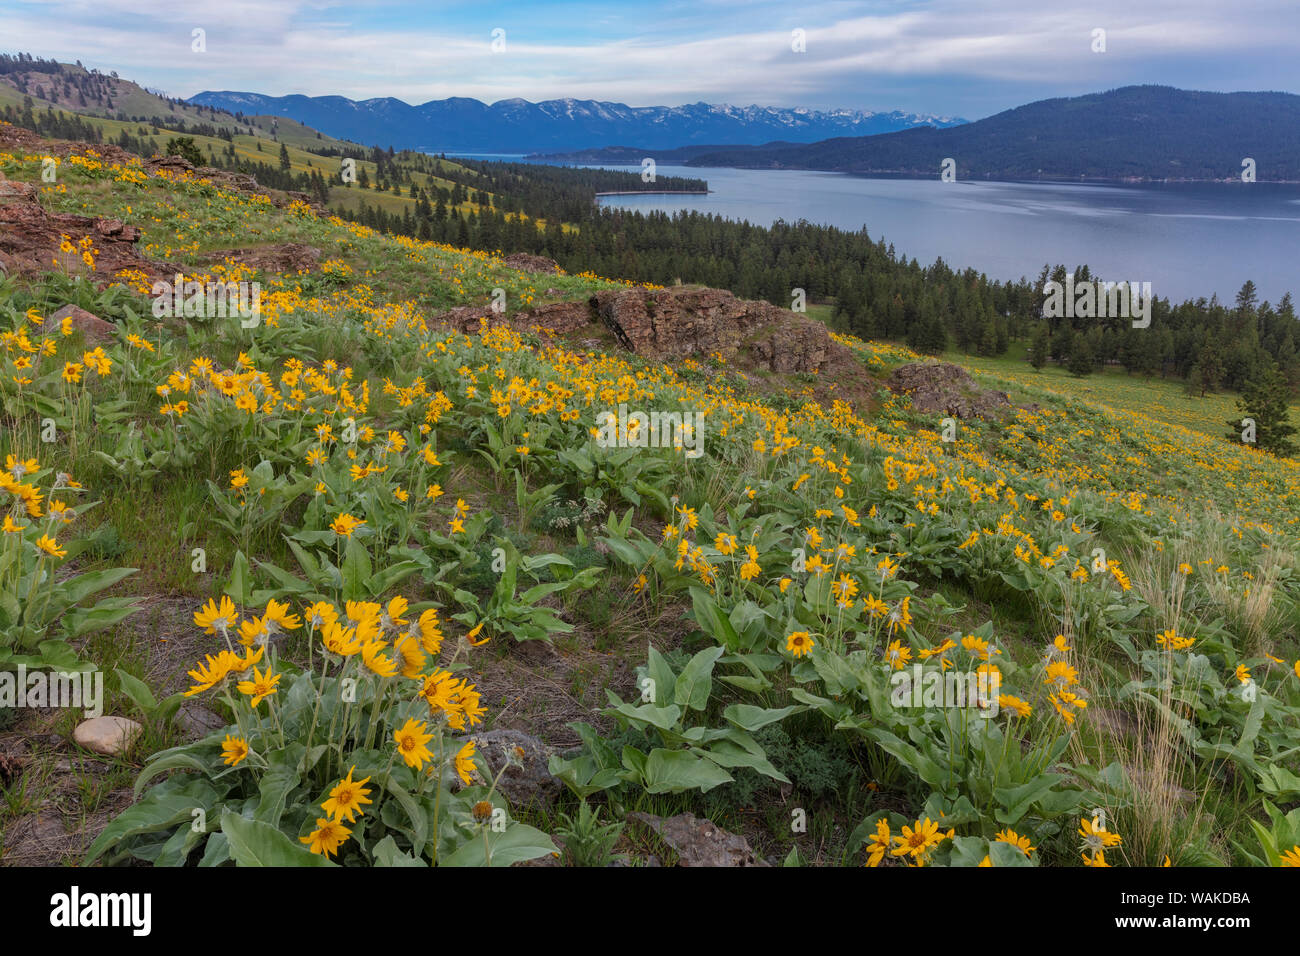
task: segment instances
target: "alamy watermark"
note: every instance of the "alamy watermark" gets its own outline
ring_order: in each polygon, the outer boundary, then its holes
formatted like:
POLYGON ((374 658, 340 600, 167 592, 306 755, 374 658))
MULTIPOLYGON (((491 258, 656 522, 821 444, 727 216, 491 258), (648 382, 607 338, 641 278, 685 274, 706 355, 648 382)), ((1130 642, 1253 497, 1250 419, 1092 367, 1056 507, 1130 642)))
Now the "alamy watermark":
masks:
POLYGON ((1151 323, 1152 290, 1150 282, 1119 282, 1085 281, 1076 284, 1073 274, 1067 274, 1064 283, 1049 281, 1044 284, 1043 316, 1049 318, 1095 317, 1100 318, 1113 317, 1133 319, 1132 328, 1148 328, 1151 323))
POLYGON ((1001 676, 996 670, 982 668, 975 672, 925 670, 919 662, 909 668, 896 671, 890 675, 891 703, 895 708, 977 708, 982 718, 993 718, 998 715, 1000 707, 998 698, 1001 676))
POLYGON ((0 708, 82 708, 87 719, 103 715, 103 672, 97 670, 88 672, 40 671, 28 672, 25 665, 19 664, 15 672, 0 672, 0 708))
POLYGON ((242 328, 255 328, 260 324, 261 284, 257 282, 186 281, 178 273, 173 284, 161 279, 150 288, 154 299, 151 313, 158 318, 169 317, 215 319, 239 316, 242 328))
POLYGON ((607 410, 597 415, 596 443, 601 448, 626 447, 680 448, 687 458, 695 459, 704 455, 704 412, 692 412, 634 411, 629 414, 626 403, 620 403, 617 413, 607 410))

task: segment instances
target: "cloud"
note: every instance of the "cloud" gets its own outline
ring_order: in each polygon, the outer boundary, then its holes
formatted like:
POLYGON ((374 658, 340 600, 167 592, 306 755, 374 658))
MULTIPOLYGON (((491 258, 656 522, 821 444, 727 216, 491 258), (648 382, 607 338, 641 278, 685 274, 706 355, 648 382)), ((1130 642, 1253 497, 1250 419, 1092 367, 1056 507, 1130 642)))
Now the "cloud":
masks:
POLYGON ((245 89, 272 94, 344 95, 356 99, 391 95, 413 103, 449 96, 469 96, 488 101, 519 96, 534 100, 569 96, 651 105, 701 100, 793 106, 919 109, 979 116, 1040 97, 1154 81, 1193 86, 1211 77, 1239 88, 1296 88, 1300 70, 1290 52, 1300 45, 1300 22, 1279 0, 1240 0, 1231 5, 1190 0, 1097 0, 1044 4, 1037 0, 1004 0, 976 5, 962 0, 874 4, 818 3, 801 7, 764 0, 710 0, 645 7, 575 2, 556 4, 440 4, 317 0, 231 0, 220 8, 220 19, 164 0, 57 0, 38 4, 0 0, 8 49, 83 61, 185 97, 203 89, 245 89), (190 29, 207 29, 207 53, 190 51, 190 29), (491 27, 506 29, 506 51, 491 52, 491 27), (1093 29, 1106 29, 1107 53, 1091 51, 1093 29), (791 29, 806 30, 806 53, 791 50, 791 29))

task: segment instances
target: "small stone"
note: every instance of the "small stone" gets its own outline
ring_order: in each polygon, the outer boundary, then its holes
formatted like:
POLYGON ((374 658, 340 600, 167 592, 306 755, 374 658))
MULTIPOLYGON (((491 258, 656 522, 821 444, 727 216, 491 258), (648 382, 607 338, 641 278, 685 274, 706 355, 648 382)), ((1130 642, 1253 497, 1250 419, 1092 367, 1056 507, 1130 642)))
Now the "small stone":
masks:
POLYGON ((183 734, 192 739, 202 738, 227 726, 227 722, 217 714, 207 708, 197 704, 189 704, 181 707, 176 716, 176 722, 183 734))
POLYGON ((74 730, 74 741, 81 746, 98 753, 111 756, 120 754, 129 748, 142 731, 141 725, 131 719, 115 716, 102 716, 81 722, 74 730))

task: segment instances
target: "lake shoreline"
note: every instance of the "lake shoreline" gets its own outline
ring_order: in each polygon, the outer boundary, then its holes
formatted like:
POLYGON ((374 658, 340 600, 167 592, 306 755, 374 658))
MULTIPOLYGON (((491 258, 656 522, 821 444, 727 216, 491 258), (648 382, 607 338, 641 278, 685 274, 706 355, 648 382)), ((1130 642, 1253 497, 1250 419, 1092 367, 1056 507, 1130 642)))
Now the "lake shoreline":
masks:
POLYGON ((709 195, 711 190, 627 190, 625 191, 616 191, 596 192, 594 197, 640 195, 709 195))

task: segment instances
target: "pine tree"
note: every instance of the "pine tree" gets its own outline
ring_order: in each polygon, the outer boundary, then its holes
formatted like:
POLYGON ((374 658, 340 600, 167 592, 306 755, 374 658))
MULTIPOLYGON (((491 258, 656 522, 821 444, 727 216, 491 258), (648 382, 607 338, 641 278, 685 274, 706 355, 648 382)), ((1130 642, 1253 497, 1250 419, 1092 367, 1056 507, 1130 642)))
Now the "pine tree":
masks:
POLYGON ((1275 362, 1267 358, 1244 388, 1237 403, 1241 419, 1229 419, 1227 423, 1231 429, 1227 436, 1235 440, 1242 440, 1243 425, 1241 420, 1246 419, 1253 423, 1255 446, 1283 457, 1294 456, 1298 448, 1291 438, 1298 431, 1289 421, 1290 390, 1285 377, 1275 362))
POLYGON ((1082 335, 1075 335, 1071 344, 1069 357, 1067 363, 1067 368, 1070 373, 1079 377, 1084 377, 1092 373, 1094 364, 1093 352, 1086 336, 1082 335))
POLYGON ((1029 352, 1031 366, 1039 370, 1045 367, 1049 360, 1051 348, 1051 337, 1047 321, 1040 321, 1032 339, 1029 352))
MULTIPOLYGON (((1196 388, 1199 389, 1200 397, 1204 397, 1207 391, 1212 392, 1218 388, 1224 375, 1224 368, 1219 356, 1219 350, 1207 341, 1200 351, 1196 364, 1192 370, 1191 375, 1196 381, 1196 388)), ((1189 392, 1193 391, 1189 383, 1189 392)))

